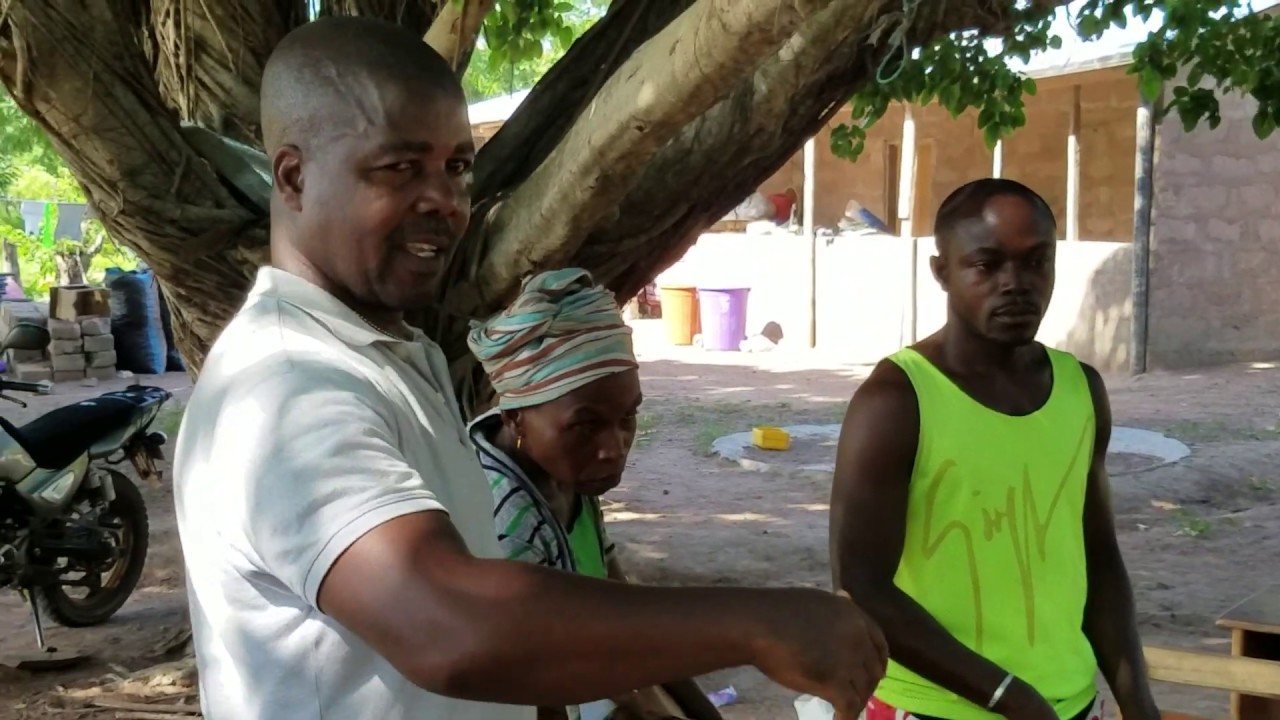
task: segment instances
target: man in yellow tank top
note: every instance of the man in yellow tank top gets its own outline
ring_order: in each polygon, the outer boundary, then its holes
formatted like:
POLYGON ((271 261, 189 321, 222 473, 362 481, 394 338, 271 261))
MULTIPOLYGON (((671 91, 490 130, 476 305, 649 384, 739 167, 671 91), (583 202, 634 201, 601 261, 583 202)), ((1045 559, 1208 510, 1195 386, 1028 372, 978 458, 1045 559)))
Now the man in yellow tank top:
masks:
POLYGON ((838 447, 831 510, 831 542, 835 580, 881 625, 891 650, 889 668, 866 711, 866 720, 994 720, 1085 720, 1103 715, 1095 680, 1100 669, 1126 720, 1158 720, 1136 627, 1132 592, 1114 533, 1105 460, 1111 429, 1109 399, 1099 373, 1068 354, 1044 347, 1034 339, 1053 292, 1056 223, 1049 205, 1030 188, 1010 180, 984 179, 962 186, 942 203, 935 225, 938 253, 930 263, 948 298, 948 319, 942 330, 880 363, 850 402, 838 447))

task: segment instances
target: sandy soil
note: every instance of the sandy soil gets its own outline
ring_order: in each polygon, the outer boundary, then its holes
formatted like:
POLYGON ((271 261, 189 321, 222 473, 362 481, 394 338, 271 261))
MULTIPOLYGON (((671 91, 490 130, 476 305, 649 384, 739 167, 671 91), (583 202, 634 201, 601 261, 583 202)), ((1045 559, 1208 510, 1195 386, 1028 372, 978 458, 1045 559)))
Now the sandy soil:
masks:
MULTIPOLYGON (((637 332, 646 394, 639 441, 624 485, 612 494, 606 511, 629 568, 641 581, 674 584, 742 584, 828 587, 827 518, 828 482, 818 479, 748 471, 708 456, 713 438, 762 424, 838 422, 846 402, 869 368, 843 365, 812 353, 718 354, 661 346, 656 322, 640 321, 637 332)), ((1167 432, 1192 446, 1192 457, 1175 465, 1120 476, 1113 483, 1119 536, 1134 583, 1145 642, 1227 652, 1227 634, 1214 628, 1215 617, 1239 600, 1280 577, 1280 437, 1275 408, 1280 406, 1280 368, 1260 364, 1110 381, 1116 423, 1167 432)), ((170 660, 185 623, 181 562, 168 487, 144 489, 152 514, 152 549, 142 587, 109 625, 89 630, 51 630, 53 644, 94 654, 91 663, 74 671, 28 674, 0 668, 0 720, 41 717, 51 689, 170 660)), ((736 670, 705 679, 707 690, 734 685, 742 700, 724 711, 729 720, 791 718, 794 694, 771 685, 750 670, 736 670)), ((31 653, 34 643, 27 613, 15 594, 0 594, 0 664, 31 653)), ((1163 706, 1212 718, 1227 717, 1226 695, 1161 685, 1157 690, 1163 706)), ((169 376, 162 382, 179 389, 186 378, 169 376)), ((14 421, 28 414, 1 409, 14 421)), ((1117 469, 1137 460, 1117 457, 1117 469)), ((73 388, 79 396, 102 389, 73 388)), ((113 717, 80 712, 77 717, 113 717)))

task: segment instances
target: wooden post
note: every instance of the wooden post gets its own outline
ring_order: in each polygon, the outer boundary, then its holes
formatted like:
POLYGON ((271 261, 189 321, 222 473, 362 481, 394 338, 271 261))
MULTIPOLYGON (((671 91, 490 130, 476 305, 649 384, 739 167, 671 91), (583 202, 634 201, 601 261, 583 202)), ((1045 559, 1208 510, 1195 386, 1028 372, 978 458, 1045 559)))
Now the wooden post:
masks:
POLYGON ((1001 178, 1003 169, 1003 139, 998 140, 993 149, 992 174, 992 178, 1001 178))
POLYGON ((900 236, 906 238, 913 237, 912 224, 912 212, 914 204, 916 161, 916 129, 911 106, 907 103, 904 107, 904 116, 900 160, 897 216, 899 220, 900 236))
POLYGON ((808 249, 808 291, 809 297, 808 320, 808 346, 813 349, 816 345, 817 333, 817 243, 815 224, 815 187, 816 167, 815 138, 810 138, 803 147, 803 187, 802 210, 802 233, 808 249))
POLYGON ((916 128, 911 104, 904 104, 904 115, 900 159, 897 215, 898 215, 900 236, 912 243, 908 253, 909 271, 907 287, 909 293, 907 313, 905 313, 903 335, 913 344, 916 340, 918 321, 918 278, 917 265, 919 260, 918 247, 913 228, 915 201, 917 158, 916 128))
MULTIPOLYGON (((1152 103, 1140 98, 1136 114, 1135 183, 1134 198, 1134 234, 1132 252, 1132 313, 1130 347, 1131 354, 1130 371, 1135 375, 1146 373, 1147 367, 1149 301, 1149 281, 1154 159, 1156 128, 1152 103)), ((1162 102, 1162 92, 1157 102, 1162 102)))
POLYGON ((1080 213, 1079 201, 1080 185, 1080 148, 1079 144, 1081 105, 1081 85, 1073 85, 1072 90, 1072 102, 1070 110, 1069 128, 1067 144, 1066 239, 1070 241, 1078 241, 1080 213))

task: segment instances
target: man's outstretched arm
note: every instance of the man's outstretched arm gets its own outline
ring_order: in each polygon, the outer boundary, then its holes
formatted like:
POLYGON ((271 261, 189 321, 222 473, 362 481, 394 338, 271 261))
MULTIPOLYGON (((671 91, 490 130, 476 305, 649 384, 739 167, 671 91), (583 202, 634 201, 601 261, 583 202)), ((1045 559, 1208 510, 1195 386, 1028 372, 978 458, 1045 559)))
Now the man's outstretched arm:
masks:
POLYGON ((1086 494, 1084 522, 1088 585, 1084 630, 1091 643, 1101 671, 1113 693, 1122 716, 1135 720, 1159 720, 1160 715, 1151 692, 1141 640, 1137 630, 1132 590, 1116 537, 1110 498, 1110 487, 1105 464, 1111 433, 1112 421, 1108 394, 1103 380, 1094 368, 1083 365, 1095 408, 1096 435, 1086 494))
MULTIPOLYGON (((474 557, 454 524, 444 499, 457 496, 447 484, 469 479, 422 478, 399 452, 393 421, 376 401, 378 390, 362 378, 333 372, 297 359, 287 372, 271 375, 271 383, 245 384, 231 400, 240 422, 218 426, 243 460, 236 468, 246 493, 244 526, 250 550, 265 571, 366 642, 411 682, 439 694, 473 700, 531 706, 573 705, 728 667, 753 664, 782 685, 827 698, 839 709, 855 714, 883 673, 887 652, 878 630, 851 602, 817 590, 687 589, 644 587, 582 577, 525 563, 474 557), (248 434, 244 418, 289 419, 248 434)), ((482 532, 494 532, 486 512, 482 532)), ((458 442, 446 432, 438 442, 458 442)))
MULTIPOLYGON (((848 408, 838 444, 831 507, 831 552, 836 586, 845 590, 880 625, 896 662, 984 708, 1009 673, 959 642, 923 608, 893 583, 902 554, 905 535, 910 481, 914 469, 920 426, 917 398, 909 379, 899 367, 887 361, 881 363, 855 394, 848 408)), ((994 710, 1008 717, 1056 719, 1053 708, 1026 683, 1013 681, 994 710)))

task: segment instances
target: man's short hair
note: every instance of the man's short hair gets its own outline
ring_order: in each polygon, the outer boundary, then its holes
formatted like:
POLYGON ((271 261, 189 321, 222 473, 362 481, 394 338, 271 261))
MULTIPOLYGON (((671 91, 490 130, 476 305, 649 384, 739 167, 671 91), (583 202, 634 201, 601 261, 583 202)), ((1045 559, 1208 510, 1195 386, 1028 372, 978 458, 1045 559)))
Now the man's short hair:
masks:
POLYGON ((1049 204, 1037 193, 1028 186, 1013 180, 1002 178, 984 178, 967 183, 954 191, 943 200, 936 215, 934 233, 939 252, 944 252, 954 238, 960 225, 971 220, 980 219, 988 202, 993 198, 1006 195, 1021 198, 1033 208, 1050 233, 1056 234, 1056 220, 1049 204))

